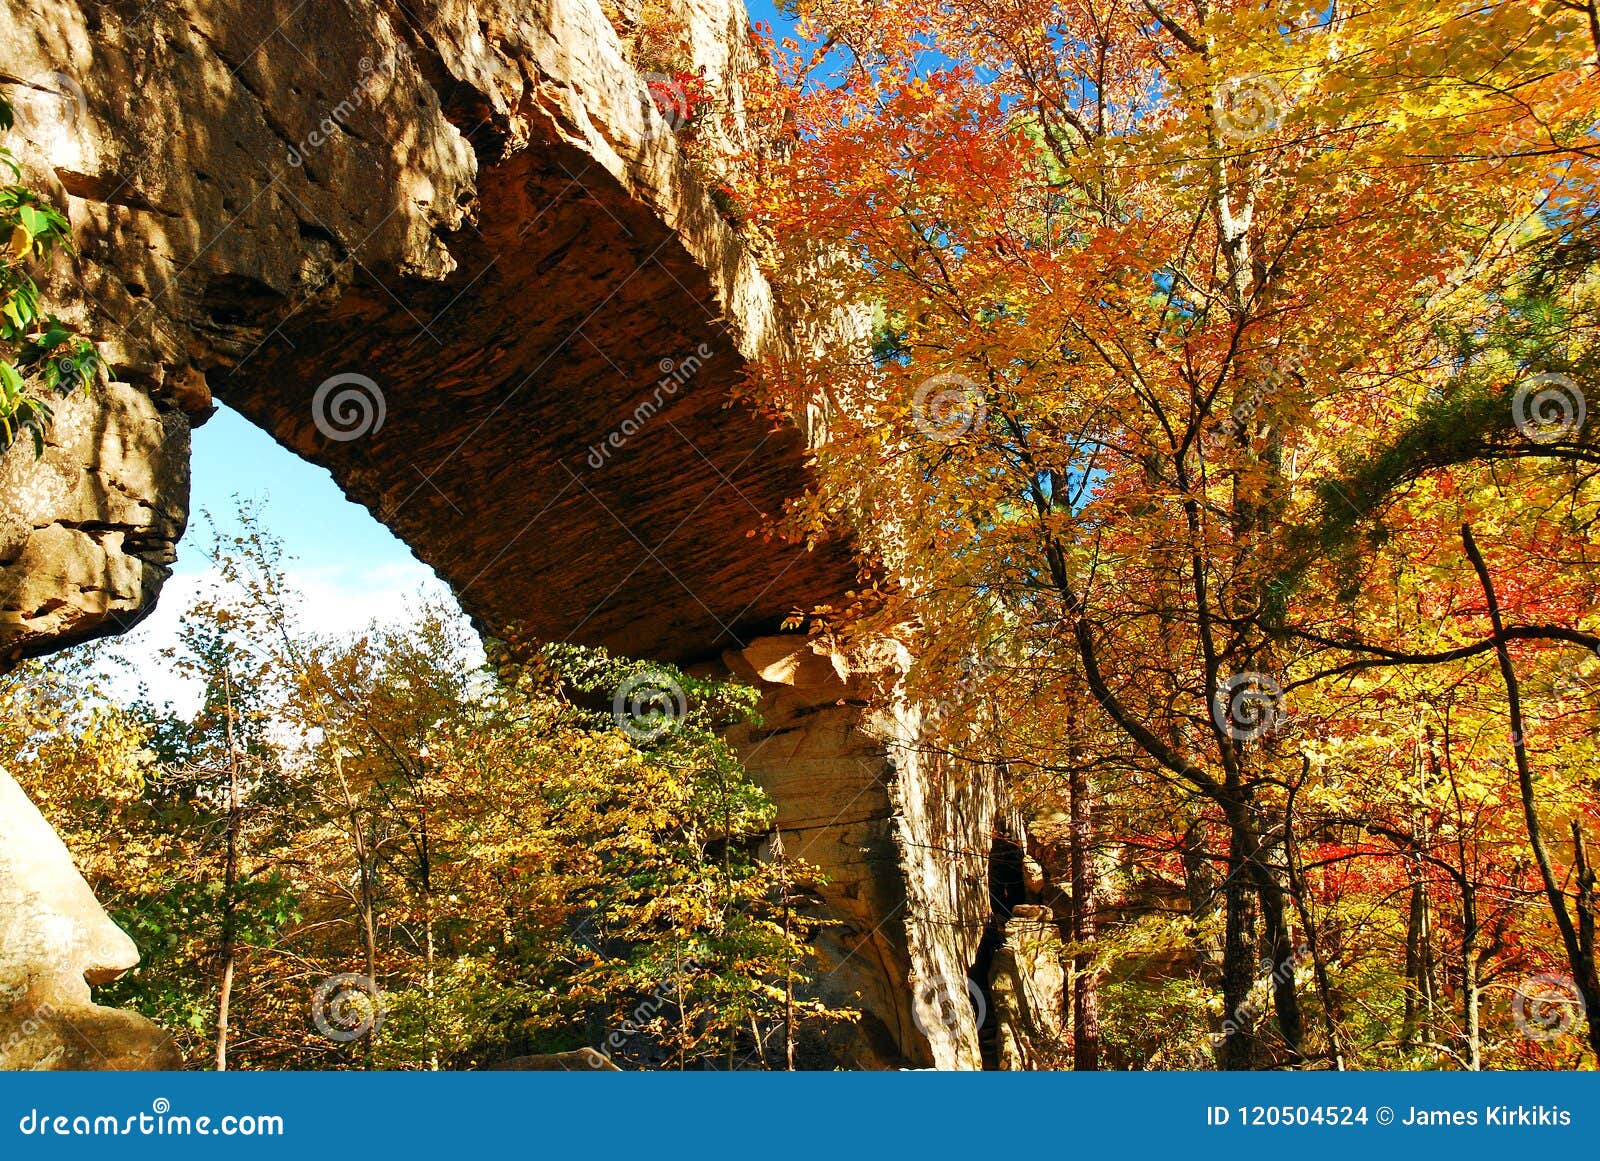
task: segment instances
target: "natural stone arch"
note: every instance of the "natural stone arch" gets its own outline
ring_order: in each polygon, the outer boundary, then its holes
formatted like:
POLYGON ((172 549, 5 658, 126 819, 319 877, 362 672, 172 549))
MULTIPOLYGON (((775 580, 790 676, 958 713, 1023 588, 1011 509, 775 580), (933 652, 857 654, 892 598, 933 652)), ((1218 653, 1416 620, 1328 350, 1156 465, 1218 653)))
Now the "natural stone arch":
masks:
MULTIPOLYGON (((821 901, 833 920, 826 987, 866 1013, 849 1063, 976 1065, 976 1031, 920 1010, 918 983, 965 977, 985 921, 983 853, 999 796, 991 781, 929 777, 910 707, 872 706, 846 663, 773 631, 790 611, 836 597, 855 577, 845 546, 804 547, 760 538, 769 517, 804 486, 805 431, 729 402, 751 359, 793 352, 784 313, 754 262, 681 157, 595 0, 477 0, 300 6, 293 0, 156 1, 135 18, 97 5, 24 0, 13 27, 0 33, 0 71, 19 97, 34 177, 68 207, 80 245, 71 315, 98 340, 120 380, 67 406, 42 463, 7 457, 0 654, 13 659, 127 627, 151 608, 186 519, 189 423, 203 419, 213 391, 298 455, 318 463, 450 582, 481 629, 582 642, 735 674, 763 689, 767 731, 735 738, 779 805, 779 823, 831 877, 821 901), (328 407, 345 388, 368 393, 374 410, 354 439, 328 407), (267 50, 289 21, 310 62, 267 50)), ((695 59, 734 95, 746 17, 738 0, 683 0, 695 59)))

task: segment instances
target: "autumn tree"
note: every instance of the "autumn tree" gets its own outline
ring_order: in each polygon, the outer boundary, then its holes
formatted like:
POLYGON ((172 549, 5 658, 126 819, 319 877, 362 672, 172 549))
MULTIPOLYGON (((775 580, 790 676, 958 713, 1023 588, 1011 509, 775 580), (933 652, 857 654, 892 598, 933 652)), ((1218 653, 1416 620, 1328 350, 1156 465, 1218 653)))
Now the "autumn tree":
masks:
MULTIPOLYGON (((758 392, 776 409, 819 415, 818 489, 792 518, 811 537, 848 529, 874 554, 877 582, 833 629, 915 637, 913 684, 935 703, 957 682, 972 641, 1007 639, 1014 662, 1052 679, 1058 711, 1084 690, 1157 794, 1201 806, 1196 830, 1221 898, 1220 1062, 1229 1067, 1310 1061, 1302 976, 1316 975, 1319 1006, 1335 1002, 1327 958, 1308 946, 1306 868, 1294 846, 1321 838, 1295 819, 1293 788, 1322 771, 1311 726, 1357 708, 1347 688, 1356 673, 1408 665, 1450 683, 1464 664, 1536 642, 1586 644, 1589 540, 1589 512, 1593 486, 1566 469, 1593 456, 1578 423, 1562 424, 1556 390, 1574 386, 1594 348, 1586 305, 1537 264, 1581 284, 1592 205, 1595 46, 1583 13, 1554 4, 1356 6, 971 3, 872 5, 801 3, 797 37, 776 45, 767 107, 780 144, 751 155, 745 196, 779 284, 802 288, 820 317, 871 309, 875 329, 766 371, 758 392), (1562 562, 1557 585, 1491 618, 1459 532, 1493 519, 1502 589, 1527 564, 1562 562), (1277 1018, 1270 1038, 1255 1016, 1263 987, 1277 1018), (1509 477, 1538 498, 1507 503, 1509 477), (1515 296, 1537 283, 1548 310, 1515 296)), ((1553 865, 1544 879, 1557 925, 1572 878, 1553 865)), ((1336 1022, 1318 1052, 1342 1060, 1336 1022)))

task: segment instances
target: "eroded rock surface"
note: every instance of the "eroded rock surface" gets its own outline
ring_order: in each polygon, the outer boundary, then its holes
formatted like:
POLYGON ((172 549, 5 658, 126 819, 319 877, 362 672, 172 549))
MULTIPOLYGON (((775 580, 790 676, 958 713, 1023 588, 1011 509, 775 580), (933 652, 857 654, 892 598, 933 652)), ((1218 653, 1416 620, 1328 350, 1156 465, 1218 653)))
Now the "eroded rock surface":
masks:
MULTIPOLYGON (((68 212, 79 248, 48 283, 65 317, 97 341, 119 382, 68 408, 44 465, 12 448, 0 559, 0 660, 126 627, 154 602, 186 514, 188 425, 208 415, 213 396, 235 407, 297 454, 321 465, 448 581, 479 626, 498 635, 569 639, 665 660, 719 663, 760 680, 771 701, 767 736, 748 739, 752 761, 778 802, 784 832, 831 876, 820 905, 840 922, 824 937, 829 983, 865 1010, 856 1061, 976 1067, 973 1019, 941 1024, 923 994, 967 977, 987 918, 984 859, 998 791, 917 754, 914 710, 877 707, 829 661, 762 642, 789 614, 838 597, 856 578, 848 549, 766 540, 767 519, 805 486, 806 425, 755 415, 731 397, 753 358, 794 353, 786 313, 663 120, 628 55, 631 4, 579 0, 150 1, 11 0, 0 34, 0 83, 18 108, 18 150, 29 180, 68 212)), ((682 0, 683 52, 738 120, 747 17, 739 0, 682 0)))
POLYGON ((1050 907, 1025 903, 1016 907, 1003 927, 1001 947, 997 950, 991 969, 989 994, 995 1017, 997 1065, 1002 1070, 1023 1070, 1050 1067, 1059 1059, 1065 996, 1064 948, 1050 907))
POLYGON ((31 446, 23 446, 0 460, 0 666, 86 638, 127 629, 148 612, 172 561, 188 515, 189 427, 184 415, 122 382, 97 385, 93 399, 79 392, 58 402, 43 455, 36 460, 31 446))
POLYGON ((979 1068, 978 1025, 967 982, 989 919, 987 839, 1002 803, 998 778, 981 770, 959 769, 917 749, 918 713, 898 698, 874 696, 868 679, 894 669, 895 656, 849 657, 827 653, 800 635, 757 639, 744 650, 723 655, 729 673, 761 691, 760 726, 739 728, 730 735, 747 769, 775 800, 785 853, 815 865, 827 880, 814 888, 828 925, 819 936, 820 990, 831 1002, 863 1013, 852 1038, 836 1034, 848 1062, 858 1067, 979 1068))
POLYGON ((0 769, 0 1068, 73 1069, 141 1069, 178 1067, 178 1052, 169 1037, 141 1016, 92 1004, 89 985, 110 982, 139 962, 135 945, 105 914, 59 838, 9 774, 0 769))
MULTIPOLYGON (((771 289, 695 174, 594 0, 301 4, 296 0, 220 0, 116 6, 23 0, 0 35, 0 72, 15 103, 29 175, 70 212, 80 256, 54 287, 121 376, 155 398, 202 415, 210 393, 238 408, 296 453, 321 464, 449 581, 478 622, 675 659, 714 656, 852 579, 845 551, 745 541, 803 485, 803 434, 728 404, 749 359, 787 342, 771 289)), ((713 80, 733 76, 745 15, 733 3, 696 0, 683 6, 689 58, 713 80)), ((96 521, 103 515, 87 496, 48 517, 96 521)), ((111 554, 103 567, 112 588, 137 568, 111 554)), ((143 496, 158 507, 183 508, 172 496, 143 496)), ((162 579, 146 574, 147 602, 162 579)))

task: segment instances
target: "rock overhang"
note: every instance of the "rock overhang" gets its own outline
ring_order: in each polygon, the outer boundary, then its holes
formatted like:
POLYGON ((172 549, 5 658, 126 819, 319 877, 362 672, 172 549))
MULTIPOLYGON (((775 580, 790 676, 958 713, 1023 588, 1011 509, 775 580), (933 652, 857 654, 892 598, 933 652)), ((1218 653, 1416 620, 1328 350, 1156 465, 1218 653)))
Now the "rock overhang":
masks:
MULTIPOLYGON (((659 116, 595 0, 296 7, 285 0, 152 4, 137 18, 93 7, 24 0, 0 51, 22 105, 23 161, 70 213, 81 252, 61 284, 71 318, 100 343, 114 369, 163 410, 202 418, 213 392, 303 458, 318 463, 441 575, 484 631, 605 645, 619 652, 685 662, 718 655, 850 586, 855 568, 842 546, 805 547, 769 537, 771 518, 805 486, 806 434, 734 400, 749 360, 787 352, 791 340, 776 297, 659 116)), ((88 598, 60 624, 29 608, 24 652, 130 625, 153 600, 164 570, 139 568, 136 585, 106 586, 102 621, 88 598)), ((743 8, 723 0, 683 0, 694 58, 737 102, 743 8)), ((177 470, 159 473, 166 494, 142 498, 164 540, 184 526, 187 479, 177 470)), ((127 575, 118 544, 94 542, 80 556, 103 552, 106 575, 127 575)), ((60 513, 7 512, 12 530, 45 529, 60 513)), ((185 460, 181 441, 162 431, 149 452, 185 460)))

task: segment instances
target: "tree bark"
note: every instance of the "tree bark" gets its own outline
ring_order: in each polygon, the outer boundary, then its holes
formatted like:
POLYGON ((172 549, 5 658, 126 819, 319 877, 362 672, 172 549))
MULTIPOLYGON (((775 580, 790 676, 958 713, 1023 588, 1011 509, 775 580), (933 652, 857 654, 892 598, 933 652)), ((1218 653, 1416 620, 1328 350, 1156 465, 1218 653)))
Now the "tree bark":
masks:
POLYGON ((238 848, 241 810, 238 759, 235 736, 231 678, 225 665, 223 675, 225 702, 225 735, 228 754, 229 787, 225 838, 223 907, 220 946, 221 975, 216 1032, 215 1066, 218 1072, 227 1071, 231 997, 234 984, 237 930, 237 910, 238 848))
POLYGON ((1074 764, 1069 771, 1069 870, 1071 885, 1070 937, 1078 951, 1073 960, 1072 1000, 1073 1066, 1075 1070, 1093 1071, 1100 1069, 1100 1022, 1096 984, 1091 968, 1092 959, 1086 949, 1094 938, 1096 901, 1095 880, 1092 863, 1092 790, 1087 772, 1081 764, 1074 764))

